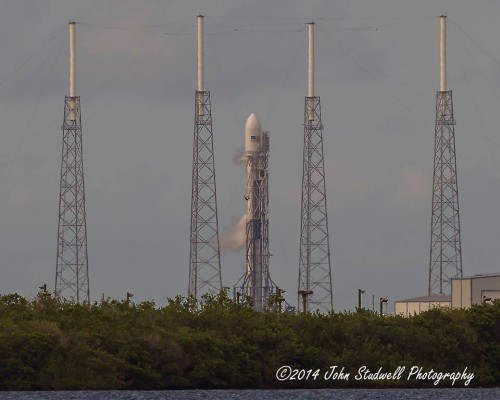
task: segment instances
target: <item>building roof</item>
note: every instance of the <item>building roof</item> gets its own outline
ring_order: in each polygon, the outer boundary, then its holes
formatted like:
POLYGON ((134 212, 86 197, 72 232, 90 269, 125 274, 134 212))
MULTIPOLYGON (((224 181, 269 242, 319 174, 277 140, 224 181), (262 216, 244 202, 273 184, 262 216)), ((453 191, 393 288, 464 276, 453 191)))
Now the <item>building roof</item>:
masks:
POLYGON ((451 278, 454 279, 474 279, 481 278, 496 277, 500 277, 500 273, 491 273, 487 274, 478 274, 461 278, 451 278))
POLYGON ((399 303, 404 302, 451 302, 451 295, 432 294, 432 295, 417 297, 409 299, 401 300, 400 300, 395 301, 399 303))

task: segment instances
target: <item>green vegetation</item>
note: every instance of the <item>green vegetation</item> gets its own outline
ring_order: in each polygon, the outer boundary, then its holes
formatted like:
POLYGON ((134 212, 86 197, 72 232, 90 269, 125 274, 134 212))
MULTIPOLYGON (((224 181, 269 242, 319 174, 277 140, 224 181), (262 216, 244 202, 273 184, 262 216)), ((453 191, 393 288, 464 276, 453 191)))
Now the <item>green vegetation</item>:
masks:
MULTIPOLYGON (((400 365, 410 367, 414 365, 445 372, 462 371, 465 367, 476 375, 471 385, 500 385, 500 302, 474 307, 468 310, 434 310, 409 318, 394 316, 381 317, 367 311, 338 313, 327 315, 280 313, 275 305, 267 313, 255 313, 246 305, 236 305, 224 292, 215 297, 206 296, 200 302, 180 297, 169 300, 166 306, 157 308, 153 302, 134 304, 110 299, 93 305, 56 300, 45 292, 32 301, 15 294, 0 296, 0 390, 7 390, 230 388, 329 387, 354 386, 432 386, 432 382, 400 381, 327 381, 321 379, 298 382, 278 382, 274 374, 281 365, 325 371, 332 365, 342 366, 353 375, 363 364, 375 372, 380 367, 387 371, 393 371, 400 365)), ((441 383, 450 387, 450 381, 441 383)))

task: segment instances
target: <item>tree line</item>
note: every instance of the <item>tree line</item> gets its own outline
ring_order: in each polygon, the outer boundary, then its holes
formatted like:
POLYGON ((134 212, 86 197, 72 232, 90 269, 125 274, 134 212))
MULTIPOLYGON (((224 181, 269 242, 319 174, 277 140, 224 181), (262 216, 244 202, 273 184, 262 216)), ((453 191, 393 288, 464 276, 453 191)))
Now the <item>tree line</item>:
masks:
MULTIPOLYGON (((469 309, 436 309, 407 318, 399 316, 381 316, 365 309, 354 312, 335 312, 330 314, 281 312, 278 299, 270 304, 267 312, 254 312, 248 304, 236 304, 225 291, 216 296, 206 295, 200 300, 178 296, 160 308, 151 301, 135 303, 110 299, 92 304, 55 299, 50 293, 40 293, 35 299, 28 299, 17 294, 0 295, 0 390, 164 389, 217 388, 406 387, 433 386, 432 382, 400 380, 366 381, 339 381, 317 379, 278 381, 276 371, 285 364, 295 369, 326 371, 335 365, 353 373, 363 365, 375 372, 381 367, 386 371, 394 371, 400 366, 416 366, 446 372, 466 369, 475 374, 470 386, 500 385, 500 302, 474 306, 469 309)), ((440 382, 444 386, 450 386, 450 382, 440 382)))

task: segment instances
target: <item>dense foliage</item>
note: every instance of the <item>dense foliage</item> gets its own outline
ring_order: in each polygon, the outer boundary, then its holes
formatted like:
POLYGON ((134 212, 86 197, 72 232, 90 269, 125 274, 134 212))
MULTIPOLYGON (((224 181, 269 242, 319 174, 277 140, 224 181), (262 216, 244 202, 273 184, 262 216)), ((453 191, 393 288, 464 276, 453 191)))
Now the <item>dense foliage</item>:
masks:
POLYGON ((474 307, 468 310, 432 310, 414 317, 380 316, 367 311, 336 313, 329 315, 281 313, 275 305, 269 312, 255 313, 246 305, 236 305, 224 292, 215 297, 206 296, 200 302, 180 297, 169 300, 166 306, 157 308, 152 301, 135 304, 110 299, 91 305, 57 300, 45 292, 32 301, 15 294, 0 296, 0 390, 106 389, 235 388, 377 386, 433 385, 412 381, 348 382, 317 380, 298 382, 279 382, 274 374, 281 365, 289 365, 294 368, 327 370, 331 365, 343 366, 353 373, 363 364, 375 372, 380 366, 389 371, 403 365, 410 367, 416 365, 440 371, 462 371, 465 367, 476 375, 471 385, 500 385, 500 302, 474 307))

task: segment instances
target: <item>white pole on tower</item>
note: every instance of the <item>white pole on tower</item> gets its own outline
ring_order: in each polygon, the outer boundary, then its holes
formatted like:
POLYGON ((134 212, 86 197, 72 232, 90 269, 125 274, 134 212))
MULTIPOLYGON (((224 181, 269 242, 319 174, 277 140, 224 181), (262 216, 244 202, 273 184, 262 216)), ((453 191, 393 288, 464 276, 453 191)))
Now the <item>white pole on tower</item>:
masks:
POLYGON ((75 121, 75 115, 74 111, 75 103, 74 99, 76 96, 76 63, 75 40, 75 28, 76 22, 69 22, 70 44, 70 98, 71 96, 70 104, 70 108, 71 112, 70 119, 75 121))
POLYGON ((447 89, 446 68, 446 16, 440 16, 440 29, 441 32, 440 37, 440 91, 444 93, 447 89))
POLYGON ((198 91, 204 91, 204 26, 203 24, 204 18, 201 14, 198 17, 198 91))
POLYGON ((204 26, 203 24, 204 20, 204 16, 198 15, 197 19, 198 25, 198 89, 197 98, 196 113, 199 117, 204 115, 204 94, 201 92, 204 92, 204 26))
POLYGON ((309 98, 308 103, 309 104, 308 111, 308 120, 313 122, 314 118, 314 111, 313 113, 314 105, 314 44, 314 22, 310 22, 308 25, 308 59, 308 93, 307 97, 309 98))
POLYGON ((308 63, 308 97, 314 97, 314 26, 314 22, 310 22, 308 25, 309 52, 308 63))

